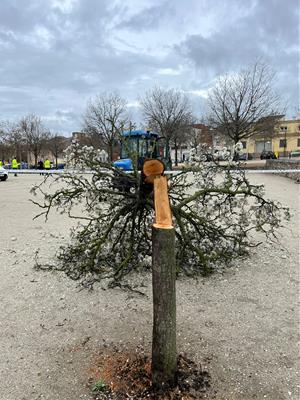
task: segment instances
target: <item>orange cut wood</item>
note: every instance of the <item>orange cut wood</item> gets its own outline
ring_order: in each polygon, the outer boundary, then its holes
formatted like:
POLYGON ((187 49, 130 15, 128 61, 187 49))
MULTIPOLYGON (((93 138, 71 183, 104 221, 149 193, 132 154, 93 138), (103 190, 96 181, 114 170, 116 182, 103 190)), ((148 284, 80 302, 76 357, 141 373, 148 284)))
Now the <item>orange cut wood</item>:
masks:
POLYGON ((143 172, 146 177, 163 174, 165 168, 163 162, 159 161, 161 160, 153 159, 147 159, 149 160, 145 160, 143 166, 143 172))
POLYGON ((152 225, 156 228, 167 229, 173 229, 172 222, 172 216, 171 212, 169 199, 168 194, 168 187, 167 180, 166 176, 155 176, 154 181, 154 192, 155 214, 155 223, 152 225))

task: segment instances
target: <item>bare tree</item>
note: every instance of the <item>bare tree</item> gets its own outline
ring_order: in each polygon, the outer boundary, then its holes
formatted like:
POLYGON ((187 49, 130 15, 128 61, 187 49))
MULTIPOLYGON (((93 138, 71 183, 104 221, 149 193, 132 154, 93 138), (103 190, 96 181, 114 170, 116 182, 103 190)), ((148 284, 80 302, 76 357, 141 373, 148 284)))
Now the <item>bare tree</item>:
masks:
POLYGON ((145 95, 145 96, 141 101, 144 116, 149 127, 157 131, 168 140, 169 143, 174 145, 175 153, 175 163, 177 166, 178 160, 178 150, 180 143, 184 138, 184 136, 193 122, 193 117, 189 100, 182 92, 174 89, 165 90, 159 87, 155 87, 145 95))
POLYGON ((5 160, 6 152, 7 147, 6 134, 3 123, 0 122, 0 161, 5 160))
POLYGON ((271 116, 274 123, 277 118, 283 117, 279 111, 280 107, 279 97, 273 90, 273 86, 275 75, 270 69, 267 64, 256 62, 255 64, 242 71, 237 74, 224 76, 219 79, 215 87, 211 90, 208 101, 210 112, 209 122, 219 133, 232 140, 236 145, 241 139, 245 139, 255 134, 265 132, 269 126, 271 116))
POLYGON ((27 146, 28 156, 28 163, 29 161, 29 155, 31 152, 34 156, 34 163, 37 168, 37 161, 42 149, 45 145, 49 137, 50 133, 44 127, 42 123, 41 118, 33 114, 29 114, 22 118, 19 123, 20 131, 21 131, 27 146))
POLYGON ((191 147, 196 149, 202 142, 202 129, 193 127, 191 130, 188 140, 191 147))
POLYGON ((21 162, 24 151, 24 138, 18 124, 9 121, 5 121, 1 123, 1 140, 2 144, 1 145, 3 154, 2 157, 7 159, 15 157, 21 162))
POLYGON ((84 131, 93 136, 99 137, 101 143, 105 146, 111 162, 113 159, 113 150, 115 145, 118 140, 123 129, 127 122, 126 105, 126 101, 120 97, 117 93, 103 93, 98 95, 88 103, 84 116, 84 131))
POLYGON ((67 148, 70 143, 70 142, 67 138, 56 133, 54 134, 50 134, 50 136, 47 142, 46 147, 49 149, 55 160, 55 166, 57 169, 58 163, 58 158, 62 156, 63 151, 67 148))

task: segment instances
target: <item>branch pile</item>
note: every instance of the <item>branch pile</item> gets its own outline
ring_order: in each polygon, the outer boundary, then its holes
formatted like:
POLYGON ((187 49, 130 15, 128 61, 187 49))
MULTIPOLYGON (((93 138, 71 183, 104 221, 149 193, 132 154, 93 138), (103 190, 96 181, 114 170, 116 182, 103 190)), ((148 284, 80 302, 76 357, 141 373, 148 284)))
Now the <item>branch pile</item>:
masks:
MULTIPOLYGON (((72 279, 81 280, 87 285, 91 285, 96 281, 108 278, 112 284, 118 284, 123 277, 130 272, 151 268, 151 228, 154 217, 154 204, 151 186, 143 184, 141 174, 136 170, 129 174, 100 161, 99 151, 91 147, 80 147, 74 143, 67 151, 68 164, 76 166, 76 171, 70 169, 60 176, 46 176, 44 181, 32 189, 33 194, 42 194, 43 201, 32 201, 40 207, 41 211, 36 217, 43 216, 47 219, 52 208, 56 209, 61 213, 67 213, 69 217, 78 220, 78 226, 72 230, 70 243, 60 248, 57 254, 57 264, 51 268, 62 270, 72 279)), ((234 170, 230 166, 223 168, 214 163, 199 162, 169 177, 169 192, 176 233, 176 254, 178 274, 183 273, 190 276, 206 275, 221 267, 229 265, 231 260, 238 256, 247 254, 251 246, 257 245, 252 231, 262 232, 268 237, 274 238, 282 220, 289 217, 289 211, 280 204, 265 198, 263 187, 252 185, 237 164, 234 170)))

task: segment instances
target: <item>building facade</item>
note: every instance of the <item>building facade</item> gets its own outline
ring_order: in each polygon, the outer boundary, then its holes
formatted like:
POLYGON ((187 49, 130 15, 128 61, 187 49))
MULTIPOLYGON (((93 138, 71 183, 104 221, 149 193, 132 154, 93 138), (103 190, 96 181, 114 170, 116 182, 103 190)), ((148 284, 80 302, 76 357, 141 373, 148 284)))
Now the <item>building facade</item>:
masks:
POLYGON ((275 124, 274 129, 264 133, 260 134, 254 135, 246 140, 242 140, 243 145, 246 152, 250 154, 255 158, 258 158, 263 151, 272 151, 280 157, 288 157, 291 151, 300 150, 300 119, 292 119, 288 120, 282 119, 275 124))

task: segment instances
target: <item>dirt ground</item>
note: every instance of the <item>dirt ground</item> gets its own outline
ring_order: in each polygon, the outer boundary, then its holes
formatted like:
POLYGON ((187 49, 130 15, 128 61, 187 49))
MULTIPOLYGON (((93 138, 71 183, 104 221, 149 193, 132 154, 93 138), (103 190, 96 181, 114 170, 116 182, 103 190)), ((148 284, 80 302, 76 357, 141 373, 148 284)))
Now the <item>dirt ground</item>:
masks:
MULTIPOLYGON (((58 245, 67 238, 70 223, 65 216, 52 214, 47 225, 40 219, 32 221, 37 209, 29 200, 29 190, 33 183, 41 179, 39 175, 31 176, 26 175, 15 177, 11 175, 7 182, 0 182, 0 223, 1 231, 0 264, 0 400, 75 400, 92 398, 88 381, 92 361, 101 349, 111 346, 134 348, 139 344, 150 350, 152 327, 151 292, 150 277, 143 277, 145 297, 134 295, 118 289, 106 290, 96 287, 94 291, 79 290, 76 283, 57 273, 40 272, 33 270, 35 252, 39 247, 43 255, 52 258, 58 245)), ((212 379, 212 389, 205 398, 223 400, 269 399, 273 400, 296 399, 300 398, 299 361, 299 320, 299 185, 283 177, 257 174, 250 177, 256 183, 266 183, 268 195, 289 206, 293 214, 291 222, 279 232, 280 244, 265 243, 253 251, 251 259, 238 261, 227 273, 196 281, 180 279, 177 284, 178 350, 185 353, 210 371, 212 379)))

